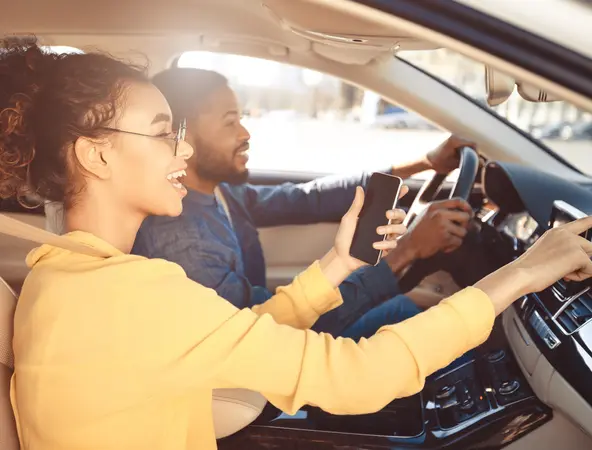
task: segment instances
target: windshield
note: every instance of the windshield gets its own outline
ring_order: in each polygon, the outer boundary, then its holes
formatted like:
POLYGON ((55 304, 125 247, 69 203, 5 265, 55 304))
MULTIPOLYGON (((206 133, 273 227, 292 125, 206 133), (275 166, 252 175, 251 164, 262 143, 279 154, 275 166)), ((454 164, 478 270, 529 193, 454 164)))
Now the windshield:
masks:
POLYGON ((447 48, 427 51, 402 51, 397 55, 402 59, 422 69, 433 76, 455 87, 494 113, 518 127, 542 144, 551 152, 561 157, 580 171, 588 175, 592 175, 592 116, 567 102, 562 101, 543 103, 535 103, 524 100, 515 90, 507 101, 496 107, 489 107, 486 101, 485 72, 483 64, 472 60, 447 48))

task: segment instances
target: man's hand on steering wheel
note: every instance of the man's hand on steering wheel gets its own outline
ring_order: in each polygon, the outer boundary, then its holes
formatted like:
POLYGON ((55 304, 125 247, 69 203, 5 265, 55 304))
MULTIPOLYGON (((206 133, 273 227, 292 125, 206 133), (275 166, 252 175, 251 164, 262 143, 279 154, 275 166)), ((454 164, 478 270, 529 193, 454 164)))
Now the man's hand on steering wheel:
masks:
POLYGON ((385 260, 395 273, 407 265, 402 262, 406 259, 408 264, 413 260, 429 258, 440 252, 451 253, 460 247, 468 231, 470 221, 473 216, 472 208, 466 201, 459 199, 433 202, 414 222, 406 234, 399 238, 397 248, 386 256, 385 260))
POLYGON ((475 144, 471 142, 454 135, 452 135, 437 147, 426 155, 427 160, 433 170, 441 174, 447 174, 459 167, 460 156, 457 150, 461 147, 468 147, 475 148, 475 144))

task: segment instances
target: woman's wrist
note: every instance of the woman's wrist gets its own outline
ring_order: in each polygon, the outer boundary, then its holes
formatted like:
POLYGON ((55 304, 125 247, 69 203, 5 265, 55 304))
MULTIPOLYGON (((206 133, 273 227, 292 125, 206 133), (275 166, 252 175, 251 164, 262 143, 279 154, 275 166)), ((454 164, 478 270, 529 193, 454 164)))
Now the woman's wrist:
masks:
POLYGON ((321 270, 327 279, 334 287, 338 287, 351 273, 353 271, 343 259, 339 256, 333 247, 327 254, 320 259, 319 263, 321 270))
POLYGON ((489 296, 494 306, 496 316, 502 312, 516 300, 529 293, 529 286, 531 286, 529 271, 517 265, 511 263, 499 269, 476 283, 474 287, 479 289, 489 296))

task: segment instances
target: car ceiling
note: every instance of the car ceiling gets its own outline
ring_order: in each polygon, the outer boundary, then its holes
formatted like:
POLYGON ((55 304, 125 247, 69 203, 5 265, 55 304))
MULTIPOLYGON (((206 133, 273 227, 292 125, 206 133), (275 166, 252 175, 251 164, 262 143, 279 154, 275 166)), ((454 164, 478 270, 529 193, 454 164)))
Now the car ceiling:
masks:
POLYGON ((212 39, 218 36, 240 40, 244 38, 259 39, 262 44, 272 47, 270 51, 283 51, 277 46, 296 52, 313 51, 327 58, 348 64, 366 64, 382 54, 391 53, 394 48, 403 49, 434 48, 431 44, 419 40, 407 34, 352 16, 347 13, 316 4, 313 0, 152 0, 104 0, 94 3, 96 8, 89 7, 89 1, 71 0, 30 0, 12 2, 3 6, 0 18, 0 28, 10 33, 23 34, 35 34, 45 39, 45 43, 51 45, 63 44, 63 36, 69 36, 68 42, 72 42, 73 36, 96 35, 110 35, 123 37, 133 35, 161 36, 170 39, 182 39, 184 44, 188 38, 193 38, 196 46, 205 38, 212 39))

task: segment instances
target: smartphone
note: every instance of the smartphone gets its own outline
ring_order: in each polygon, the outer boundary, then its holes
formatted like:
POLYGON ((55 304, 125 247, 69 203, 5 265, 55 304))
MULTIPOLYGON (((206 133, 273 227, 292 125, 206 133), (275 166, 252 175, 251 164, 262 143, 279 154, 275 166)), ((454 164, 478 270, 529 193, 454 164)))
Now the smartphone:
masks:
POLYGON ((380 226, 386 225, 390 222, 386 217, 386 211, 395 208, 403 182, 401 178, 381 173, 372 173, 366 189, 364 205, 360 213, 350 250, 350 255, 360 260, 372 265, 376 265, 380 261, 382 251, 373 248, 373 243, 380 240, 380 235, 378 235, 376 229, 380 226))

